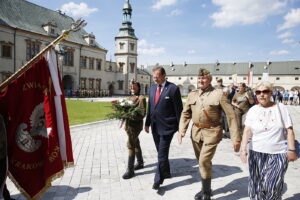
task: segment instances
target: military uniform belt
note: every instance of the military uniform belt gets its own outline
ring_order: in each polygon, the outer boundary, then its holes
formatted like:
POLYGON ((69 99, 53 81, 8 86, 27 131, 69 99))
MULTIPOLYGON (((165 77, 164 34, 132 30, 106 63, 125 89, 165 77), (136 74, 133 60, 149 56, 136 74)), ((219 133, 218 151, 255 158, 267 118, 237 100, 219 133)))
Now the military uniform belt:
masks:
POLYGON ((215 122, 217 123, 207 123, 209 124, 203 123, 195 123, 194 125, 199 128, 210 128, 219 126, 222 124, 219 122, 215 122))

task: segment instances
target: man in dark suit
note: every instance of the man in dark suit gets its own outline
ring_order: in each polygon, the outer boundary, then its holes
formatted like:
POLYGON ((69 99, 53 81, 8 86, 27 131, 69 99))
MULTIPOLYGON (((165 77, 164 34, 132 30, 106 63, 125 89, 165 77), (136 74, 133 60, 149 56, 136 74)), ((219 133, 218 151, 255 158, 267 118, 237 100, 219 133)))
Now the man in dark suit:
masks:
POLYGON ((1 114, 0 115, 0 199, 9 200, 14 200, 14 199, 10 197, 10 194, 5 183, 7 175, 7 147, 6 134, 6 130, 3 118, 1 114))
POLYGON ((157 67, 153 69, 153 81, 157 83, 150 88, 148 104, 148 111, 146 119, 145 127, 145 131, 149 134, 149 126, 151 125, 152 134, 158 154, 158 162, 154 180, 153 189, 157 190, 164 180, 171 177, 169 161, 168 157, 169 153, 170 144, 172 140, 174 133, 178 131, 180 116, 183 108, 180 91, 178 87, 172 83, 165 80, 166 75, 165 71, 163 67, 157 67))

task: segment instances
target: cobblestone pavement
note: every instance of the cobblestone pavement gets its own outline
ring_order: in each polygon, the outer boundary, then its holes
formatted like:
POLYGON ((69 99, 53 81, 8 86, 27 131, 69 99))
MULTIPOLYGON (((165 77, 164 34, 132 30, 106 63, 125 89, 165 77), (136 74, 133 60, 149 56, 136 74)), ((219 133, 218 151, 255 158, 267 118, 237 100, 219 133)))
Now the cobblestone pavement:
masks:
MULTIPOLYGON (((152 189, 157 154, 155 148, 151 135, 144 132, 140 133, 140 140, 143 152, 145 163, 145 168, 137 171, 134 178, 127 180, 123 180, 122 176, 125 171, 127 160, 126 135, 124 130, 118 128, 120 124, 116 121, 104 121, 85 125, 71 127, 71 131, 73 144, 73 149, 75 160, 75 167, 66 169, 64 176, 54 181, 52 186, 42 198, 44 200, 69 200, 73 199, 82 200, 88 199, 95 200, 165 200, 194 199, 194 195, 201 189, 201 184, 197 165, 189 136, 186 136, 183 140, 183 144, 179 145, 175 136, 172 142, 170 152, 170 160, 172 179, 166 179, 160 189, 156 191, 152 189)), ((223 139, 219 145, 215 156, 213 160, 213 178, 212 183, 213 195, 213 199, 218 200, 226 200, 249 199, 247 196, 247 180, 248 172, 247 165, 242 163, 239 158, 238 154, 233 152, 230 139, 223 139)), ((300 160, 289 164, 289 168, 285 177, 284 194, 282 199, 291 200, 300 200, 300 160)), ((288 106, 293 120, 297 139, 300 139, 300 106, 288 106)), ((13 198, 20 199, 26 199, 18 191, 9 179, 7 183, 13 198)))

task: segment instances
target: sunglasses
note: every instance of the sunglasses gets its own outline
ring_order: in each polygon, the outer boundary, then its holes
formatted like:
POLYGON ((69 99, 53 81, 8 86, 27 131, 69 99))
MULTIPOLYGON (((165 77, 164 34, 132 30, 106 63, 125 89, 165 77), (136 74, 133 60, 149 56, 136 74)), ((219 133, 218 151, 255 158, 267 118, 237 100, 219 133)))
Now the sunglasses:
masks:
POLYGON ((261 90, 263 91, 259 90, 256 90, 255 93, 256 95, 260 95, 261 93, 266 94, 268 94, 272 91, 268 90, 261 90))

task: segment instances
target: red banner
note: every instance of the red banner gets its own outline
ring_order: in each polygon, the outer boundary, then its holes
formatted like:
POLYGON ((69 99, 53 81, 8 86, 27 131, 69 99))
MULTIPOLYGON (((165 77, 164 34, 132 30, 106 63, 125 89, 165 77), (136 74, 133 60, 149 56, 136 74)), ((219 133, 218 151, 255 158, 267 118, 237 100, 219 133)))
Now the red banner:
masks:
POLYGON ((65 103, 63 96, 56 96, 56 92, 53 83, 53 76, 50 72, 47 60, 43 57, 37 62, 31 68, 10 84, 1 95, 1 107, 6 109, 3 114, 8 121, 7 125, 9 172, 13 181, 24 195, 29 198, 37 198, 50 186, 53 179, 63 174, 64 164, 73 162, 71 141, 65 103), (59 129, 61 129, 57 123, 57 118, 58 112, 62 112, 64 140, 62 143, 59 134, 59 129), (61 106, 59 111, 55 102, 59 100, 61 106), (62 156, 61 149, 63 148, 66 155, 62 156))

